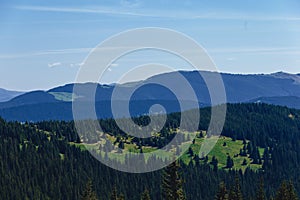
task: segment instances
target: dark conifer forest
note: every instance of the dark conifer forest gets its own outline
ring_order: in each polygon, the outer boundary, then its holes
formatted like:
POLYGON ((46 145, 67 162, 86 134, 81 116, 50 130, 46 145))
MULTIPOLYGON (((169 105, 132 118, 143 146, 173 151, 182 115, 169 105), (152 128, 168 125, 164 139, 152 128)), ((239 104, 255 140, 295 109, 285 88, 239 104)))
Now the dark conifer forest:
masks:
MULTIPOLYGON (((300 110, 264 104, 229 104, 226 120, 222 135, 232 139, 245 141, 244 148, 240 150, 240 156, 249 157, 253 163, 261 164, 261 168, 254 170, 248 167, 244 171, 232 169, 233 165, 232 158, 227 157, 227 168, 218 168, 217 160, 210 161, 195 156, 188 164, 181 159, 164 169, 152 172, 140 174, 133 174, 117 171, 106 166, 94 158, 88 151, 81 148, 77 145, 83 142, 76 133, 73 121, 46 121, 35 123, 23 122, 10 122, 0 119, 0 199, 127 199, 131 200, 148 199, 199 199, 203 200, 222 199, 259 199, 293 200, 297 199, 300 192, 300 110), (259 148, 264 150, 262 157, 259 152, 259 148)), ((132 142, 146 146, 161 147, 173 137, 171 131, 179 126, 180 118, 180 113, 173 113, 168 115, 165 127, 161 132, 162 138, 161 140, 151 138, 141 141, 137 139, 132 142)), ((104 131, 119 139, 126 136, 117 126, 113 119, 99 120, 104 131)), ((199 124, 199 130, 207 130, 210 117, 210 108, 202 108, 201 113, 201 120, 199 124)), ((134 119, 137 124, 147 124, 148 117, 143 116, 134 119)), ((193 157, 194 151, 190 150, 189 154, 193 157)), ((242 163, 247 166, 247 159, 242 163)), ((124 145, 119 141, 119 146, 124 145)))

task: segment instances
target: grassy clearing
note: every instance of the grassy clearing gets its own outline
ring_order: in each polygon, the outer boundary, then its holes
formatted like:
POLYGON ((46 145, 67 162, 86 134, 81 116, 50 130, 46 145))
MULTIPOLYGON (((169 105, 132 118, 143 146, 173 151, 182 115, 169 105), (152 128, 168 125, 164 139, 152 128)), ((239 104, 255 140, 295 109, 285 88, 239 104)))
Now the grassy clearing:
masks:
MULTIPOLYGON (((232 158, 234 162, 234 166, 233 169, 242 169, 243 171, 248 167, 249 167, 254 170, 260 169, 263 165, 253 164, 252 165, 252 160, 247 156, 240 156, 239 154, 244 145, 242 140, 238 140, 234 141, 230 138, 221 136, 218 140, 216 144, 213 149, 212 149, 208 155, 208 161, 209 163, 214 155, 217 158, 218 162, 218 167, 221 168, 225 168, 227 160, 228 155, 232 158), (244 158, 247 162, 248 163, 246 165, 242 165, 244 158), (223 144, 225 143, 226 145, 223 144)), ((201 138, 202 139, 196 138, 195 143, 190 146, 195 154, 199 154, 201 147, 201 145, 205 139, 201 138)), ((192 159, 188 153, 187 151, 181 158, 187 165, 192 159)), ((264 151, 264 149, 263 148, 259 148, 260 155, 262 156, 264 151)), ((200 154, 199 157, 203 157, 200 154)))
MULTIPOLYGON (((233 160, 234 164, 233 169, 242 169, 243 171, 248 167, 254 170, 260 169, 263 165, 252 164, 252 160, 247 156, 240 156, 239 154, 244 145, 242 140, 238 140, 234 141, 230 138, 221 136, 217 141, 216 144, 207 156, 208 156, 208 161, 209 163, 214 155, 218 161, 218 166, 220 169, 225 168, 228 154, 233 160), (248 162, 246 165, 242 165, 244 159, 248 162)), ((187 148, 191 147, 194 153, 199 155, 199 157, 202 157, 201 153, 199 153, 202 145, 205 139, 196 137, 193 145, 189 142, 184 143, 179 146, 180 150, 189 149, 187 148)), ((148 153, 156 151, 155 154, 158 158, 165 159, 172 157, 172 152, 176 151, 176 148, 171 149, 171 152, 157 151, 156 147, 143 146, 142 149, 144 153, 148 153)), ((129 139, 125 141, 124 146, 123 153, 138 153, 141 151, 136 144, 130 142, 131 140, 129 139)), ((78 147, 82 150, 95 150, 100 153, 99 149, 100 143, 92 144, 80 144, 72 143, 70 144, 78 147)), ((112 152, 108 154, 109 158, 116 159, 121 162, 124 162, 124 154, 116 153, 114 149, 112 152)), ((192 158, 188 153, 187 150, 181 157, 182 161, 187 164, 192 161, 194 162, 192 158)), ((107 135, 109 140, 113 142, 117 139, 113 136, 107 135)), ((264 149, 259 147, 259 151, 262 157, 264 149)), ((145 154, 145 160, 147 161, 150 155, 151 154, 145 154)), ((200 133, 194 133, 197 135, 200 133)), ((104 154, 102 151, 102 157, 104 154)), ((115 144, 116 146, 119 144, 115 144)))
POLYGON ((73 98, 77 98, 79 97, 73 94, 74 93, 60 92, 50 92, 49 94, 53 95, 55 98, 56 99, 60 101, 71 102, 73 98))

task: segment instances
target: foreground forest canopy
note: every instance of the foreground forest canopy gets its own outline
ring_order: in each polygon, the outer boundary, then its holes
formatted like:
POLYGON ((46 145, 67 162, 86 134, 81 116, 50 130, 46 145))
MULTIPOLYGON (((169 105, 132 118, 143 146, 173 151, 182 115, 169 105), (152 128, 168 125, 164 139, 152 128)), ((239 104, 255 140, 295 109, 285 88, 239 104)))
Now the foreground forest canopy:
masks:
MULTIPOLYGON (((166 168, 159 171, 141 174, 123 173, 112 169, 102 164, 90 155, 83 147, 82 143, 87 141, 77 135, 73 122, 55 121, 47 121, 36 123, 24 123, 0 121, 0 196, 5 199, 78 199, 90 195, 102 199, 109 199, 115 195, 125 199, 141 199, 141 197, 155 199, 169 199, 164 195, 168 186, 166 178, 168 173, 178 174, 178 193, 184 195, 188 199, 213 199, 223 192, 227 199, 231 193, 238 199, 256 199, 260 194, 268 198, 283 199, 293 197, 300 193, 300 175, 298 170, 300 166, 300 111, 283 107, 261 104, 229 104, 225 125, 221 137, 224 141, 218 146, 222 148, 229 147, 238 151, 236 158, 232 155, 228 155, 223 162, 217 155, 210 154, 207 158, 197 157, 197 146, 205 135, 210 117, 210 108, 201 109, 201 118, 197 140, 189 150, 171 169, 166 168)), ((180 113, 174 113, 169 115, 160 141, 150 139, 146 141, 133 140, 130 144, 142 148, 147 146, 154 148, 164 144, 172 137, 172 131, 179 127, 180 113)), ((121 146, 125 151, 129 144, 125 141, 126 135, 119 130, 112 119, 98 121, 108 134, 109 133, 114 141, 119 138, 115 145, 121 146)), ((134 118, 136 124, 142 124, 147 121, 147 117, 134 118)))

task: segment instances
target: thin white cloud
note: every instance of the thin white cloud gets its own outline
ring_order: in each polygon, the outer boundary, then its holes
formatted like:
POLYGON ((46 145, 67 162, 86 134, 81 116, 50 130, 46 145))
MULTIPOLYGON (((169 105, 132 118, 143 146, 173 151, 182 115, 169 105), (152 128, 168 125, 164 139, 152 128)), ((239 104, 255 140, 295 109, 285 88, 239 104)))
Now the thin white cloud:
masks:
POLYGON ((20 10, 36 11, 53 12, 57 12, 76 13, 81 13, 100 14, 120 15, 138 16, 147 17, 157 17, 159 16, 148 14, 150 15, 136 12, 123 11, 115 10, 111 8, 102 8, 98 7, 97 9, 93 8, 72 8, 60 7, 56 7, 36 6, 17 6, 16 8, 20 10))
POLYGON ((208 53, 240 53, 245 54, 249 53, 254 54, 300 54, 300 47, 260 47, 252 48, 238 47, 236 48, 221 48, 211 49, 207 49, 208 53))
POLYGON ((56 54, 54 55, 59 54, 73 54, 82 53, 86 53, 90 52, 93 48, 69 48, 71 49, 66 49, 50 50, 46 50, 38 52, 33 53, 32 55, 47 55, 56 54))
POLYGON ((225 60, 229 61, 233 61, 237 59, 234 57, 230 57, 225 60))
POLYGON ((11 59, 28 57, 41 56, 48 55, 52 55, 69 54, 86 54, 93 50, 93 48, 69 48, 71 49, 66 49, 48 50, 43 50, 35 52, 24 53, 8 54, 4 54, 0 55, 0 59, 11 59))
POLYGON ((120 1, 121 6, 126 7, 135 8, 141 5, 141 2, 138 0, 121 0, 121 3, 120 1))
MULTIPOLYGON (((300 21, 300 17, 296 16, 274 16, 258 14, 249 14, 231 13, 209 13, 211 14, 202 15, 198 15, 191 18, 198 19, 203 19, 230 20, 241 20, 248 21, 246 20, 263 21, 300 21)), ((244 25, 247 27, 247 24, 244 25)))
POLYGON ((199 16, 199 13, 188 11, 183 10, 179 12, 177 10, 176 12, 164 10, 158 10, 134 9, 139 4, 137 3, 127 1, 123 1, 124 8, 104 7, 88 7, 84 8, 68 7, 60 7, 38 6, 18 6, 14 8, 21 10, 33 11, 46 12, 55 12, 76 13, 99 14, 118 15, 122 15, 142 17, 164 18, 185 19, 209 19, 222 20, 226 19, 231 20, 247 20, 270 21, 277 21, 275 20, 284 21, 300 21, 300 16, 273 16, 262 14, 250 14, 227 12, 213 12, 205 13, 199 16), (126 8, 127 6, 130 11, 126 8))
POLYGON ((53 63, 49 63, 48 66, 49 67, 51 68, 60 66, 63 64, 60 62, 57 62, 53 63))
POLYGON ((82 63, 72 63, 71 62, 70 67, 80 67, 84 65, 83 61, 82 63))
POLYGON ((114 63, 109 66, 114 67, 116 67, 120 65, 116 63, 115 63, 114 63))
MULTIPOLYGON (((273 48, 259 47, 254 48, 248 47, 237 47, 235 48, 208 48, 206 49, 208 53, 229 53, 250 54, 275 54, 296 55, 300 55, 300 47, 271 47, 273 48)), ((29 57, 44 56, 51 55, 72 54, 86 54, 86 55, 94 49, 95 48, 71 48, 69 49, 45 50, 44 50, 37 52, 26 53, 6 54, 0 54, 0 59, 15 59, 29 57)), ((109 49, 120 48, 124 48, 120 46, 121 47, 106 47, 109 49)), ((69 65, 74 67, 80 65, 75 63, 76 64, 71 64, 69 65)), ((114 63, 110 67, 115 67, 119 65, 115 63, 114 63)), ((135 57, 133 61, 137 61, 135 57)), ((129 60, 131 59, 126 59, 129 60)))
POLYGON ((68 67, 68 66, 73 68, 74 67, 80 67, 84 65, 84 63, 83 62, 79 63, 76 63, 64 64, 60 62, 53 62, 55 63, 50 63, 49 62, 48 67, 52 68, 61 66, 68 67))
POLYGON ((112 63, 107 69, 108 72, 114 71, 113 70, 114 67, 118 67, 120 65, 117 63, 112 63))
MULTIPOLYGON (((47 50, 43 50, 35 52, 24 53, 8 54, 0 54, 0 59, 11 59, 28 57, 41 56, 53 55, 70 54, 86 54, 86 55, 96 49, 94 48, 68 48, 70 49, 65 49, 47 50)), ((125 49, 130 48, 127 46, 114 46, 110 47, 102 47, 101 50, 111 50, 123 48, 125 49)))

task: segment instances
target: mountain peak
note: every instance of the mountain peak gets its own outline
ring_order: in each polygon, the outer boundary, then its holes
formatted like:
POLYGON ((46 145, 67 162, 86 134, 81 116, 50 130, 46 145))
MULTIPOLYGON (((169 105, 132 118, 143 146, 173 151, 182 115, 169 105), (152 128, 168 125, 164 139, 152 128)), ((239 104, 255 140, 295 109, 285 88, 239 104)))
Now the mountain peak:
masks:
POLYGON ((278 72, 270 74, 270 76, 277 78, 284 79, 289 79, 294 81, 296 85, 297 84, 300 84, 300 79, 299 74, 292 74, 285 72, 281 71, 279 72, 278 72))
POLYGON ((278 71, 278 72, 271 73, 270 75, 280 76, 281 75, 293 75, 287 72, 282 71, 278 71))

